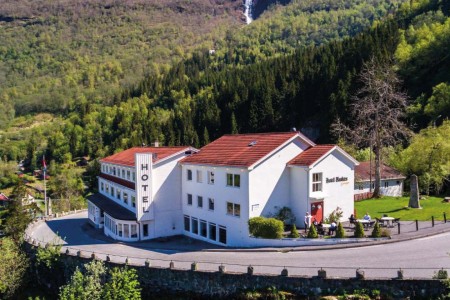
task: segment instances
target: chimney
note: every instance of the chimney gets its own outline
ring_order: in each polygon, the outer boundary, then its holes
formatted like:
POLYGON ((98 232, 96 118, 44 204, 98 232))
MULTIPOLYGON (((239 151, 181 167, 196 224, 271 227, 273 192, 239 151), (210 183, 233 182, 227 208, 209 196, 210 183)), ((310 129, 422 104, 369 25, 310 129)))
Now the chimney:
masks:
POLYGON ((155 141, 154 143, 154 147, 159 147, 159 141, 155 141))

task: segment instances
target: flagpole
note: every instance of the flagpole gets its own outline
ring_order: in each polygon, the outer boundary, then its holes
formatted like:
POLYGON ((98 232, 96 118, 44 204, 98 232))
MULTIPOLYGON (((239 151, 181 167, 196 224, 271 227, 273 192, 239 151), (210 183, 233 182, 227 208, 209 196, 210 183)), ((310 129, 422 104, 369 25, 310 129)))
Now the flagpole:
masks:
POLYGON ((46 186, 46 171, 45 154, 43 157, 43 168, 44 186, 44 195, 45 211, 44 216, 47 217, 48 213, 47 197, 46 186))

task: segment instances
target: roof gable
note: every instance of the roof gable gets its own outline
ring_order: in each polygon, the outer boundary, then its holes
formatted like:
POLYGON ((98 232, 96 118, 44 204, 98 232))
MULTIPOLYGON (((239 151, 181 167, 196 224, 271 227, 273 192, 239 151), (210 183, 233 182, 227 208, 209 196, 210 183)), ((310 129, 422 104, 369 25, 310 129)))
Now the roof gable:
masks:
MULTIPOLYGON (((370 161, 364 161, 366 162, 361 162, 355 169, 355 180, 358 181, 369 181, 372 176, 373 180, 375 176, 375 163, 372 163, 372 170, 370 173, 370 161)), ((406 177, 399 171, 391 167, 384 164, 382 164, 381 167, 380 174, 381 172, 381 179, 385 180, 386 179, 405 179, 406 177)))
POLYGON ((343 154, 347 158, 356 165, 358 165, 358 161, 357 161, 342 149, 336 145, 328 144, 323 145, 316 145, 307 149, 301 153, 296 157, 289 162, 288 161, 288 165, 300 166, 311 167, 318 163, 321 159, 325 157, 333 151, 336 150, 343 154))
POLYGON ((191 147, 185 146, 179 146, 175 147, 134 147, 117 153, 100 160, 103 163, 109 163, 122 165, 129 166, 135 166, 135 153, 150 153, 154 154, 153 159, 153 163, 157 163, 162 161, 182 152, 191 150, 192 151, 197 151, 196 149, 191 147))
POLYGON ((200 164, 220 166, 232 166, 249 168, 259 163, 272 153, 278 151, 279 148, 296 138, 301 138, 306 144, 313 145, 315 144, 298 132, 282 132, 280 133, 263 133, 243 134, 225 135, 200 149, 199 152, 182 160, 181 163, 186 164, 200 164))

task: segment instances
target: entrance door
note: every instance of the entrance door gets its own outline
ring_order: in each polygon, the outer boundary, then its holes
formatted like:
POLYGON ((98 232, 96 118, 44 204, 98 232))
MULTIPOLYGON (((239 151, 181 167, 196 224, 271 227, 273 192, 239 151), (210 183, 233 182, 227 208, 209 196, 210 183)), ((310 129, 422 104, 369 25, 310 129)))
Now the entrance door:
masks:
POLYGON ((321 202, 317 202, 311 203, 311 213, 312 219, 311 217, 312 222, 316 221, 319 223, 323 221, 323 201, 321 202))

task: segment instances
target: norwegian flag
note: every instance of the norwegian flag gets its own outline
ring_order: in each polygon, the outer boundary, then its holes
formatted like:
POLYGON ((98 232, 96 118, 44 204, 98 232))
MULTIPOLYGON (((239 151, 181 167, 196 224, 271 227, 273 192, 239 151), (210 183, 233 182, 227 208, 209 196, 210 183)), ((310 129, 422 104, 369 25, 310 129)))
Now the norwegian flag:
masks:
POLYGON ((45 159, 45 155, 44 154, 42 161, 43 170, 46 171, 47 168, 45 159))

